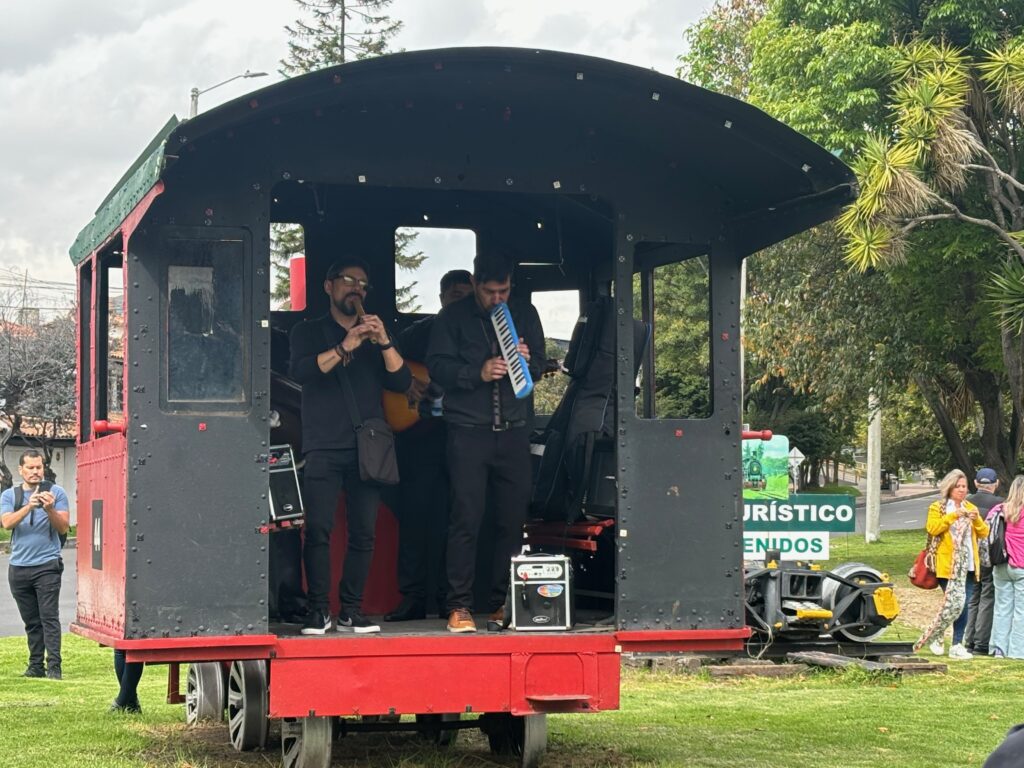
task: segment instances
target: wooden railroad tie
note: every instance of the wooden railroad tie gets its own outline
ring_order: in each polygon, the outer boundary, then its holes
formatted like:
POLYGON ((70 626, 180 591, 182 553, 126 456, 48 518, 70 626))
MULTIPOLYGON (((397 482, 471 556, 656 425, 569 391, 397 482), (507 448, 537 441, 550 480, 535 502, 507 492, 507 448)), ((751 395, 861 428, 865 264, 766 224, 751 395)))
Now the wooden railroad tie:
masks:
POLYGON ((812 652, 791 652, 786 654, 786 658, 790 661, 818 667, 835 668, 842 668, 852 666, 857 666, 868 671, 892 673, 899 675, 908 675, 930 673, 946 673, 948 669, 946 664, 930 662, 914 657, 904 656, 896 657, 887 661, 872 661, 823 652, 814 651, 812 652))

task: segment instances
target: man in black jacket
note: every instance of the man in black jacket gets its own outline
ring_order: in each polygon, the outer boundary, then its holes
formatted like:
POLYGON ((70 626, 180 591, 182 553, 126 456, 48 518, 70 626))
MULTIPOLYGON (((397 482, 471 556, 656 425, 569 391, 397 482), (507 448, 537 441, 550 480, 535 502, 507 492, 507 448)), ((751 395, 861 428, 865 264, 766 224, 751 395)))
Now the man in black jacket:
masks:
MULTIPOLYGON (((967 607, 968 615, 963 642, 966 649, 977 655, 987 655, 989 650, 989 640, 991 633, 994 605, 994 586, 991 566, 979 565, 980 582, 971 592, 967 607)), ((975 481, 977 492, 968 496, 966 500, 977 506, 981 517, 986 518, 991 508, 1003 502, 1004 498, 995 494, 998 486, 998 478, 994 469, 983 467, 977 471, 975 481)))
POLYGON ((484 252, 474 259, 473 294, 442 309, 434 323, 427 358, 430 375, 444 390, 444 419, 448 428, 447 453, 452 490, 447 556, 449 632, 474 632, 476 628, 471 614, 478 536, 488 499, 492 502, 496 529, 495 552, 489 601, 490 621, 501 622, 509 577, 510 557, 520 549, 531 489, 531 463, 529 442, 532 396, 516 399, 507 370, 489 314, 499 302, 508 304, 519 338, 518 348, 535 379, 544 371, 544 334, 536 309, 528 303, 510 302, 512 264, 501 255, 484 252))
MULTIPOLYGON (((446 458, 446 429, 440 416, 443 391, 434 380, 428 386, 418 380, 414 385, 419 402, 420 421, 410 428, 396 435, 396 449, 401 479, 395 512, 399 522, 399 539, 397 573, 402 600, 398 607, 383 618, 389 622, 425 619, 429 594, 437 595, 436 612, 446 617, 447 581, 444 571, 444 558, 448 526, 449 482, 446 458)), ((419 320, 400 333, 397 344, 406 360, 425 363, 430 336, 436 316, 432 315, 419 320)), ((439 299, 442 309, 472 293, 472 279, 468 270, 451 270, 441 278, 439 299)))
POLYGON ((369 288, 367 265, 353 256, 332 264, 323 285, 331 303, 328 315, 304 321, 292 330, 290 348, 290 376, 302 386, 301 406, 306 514, 303 554, 308 590, 308 612, 302 634, 325 634, 332 622, 328 609, 330 570, 329 540, 340 492, 345 490, 348 543, 340 589, 341 608, 335 629, 360 633, 379 632, 379 627, 362 615, 362 597, 373 554, 376 514, 380 498, 378 487, 363 482, 359 475, 355 428, 338 372, 349 380, 360 420, 383 417, 381 402, 382 388, 402 393, 409 388, 412 376, 379 317, 363 313, 362 303, 369 288))

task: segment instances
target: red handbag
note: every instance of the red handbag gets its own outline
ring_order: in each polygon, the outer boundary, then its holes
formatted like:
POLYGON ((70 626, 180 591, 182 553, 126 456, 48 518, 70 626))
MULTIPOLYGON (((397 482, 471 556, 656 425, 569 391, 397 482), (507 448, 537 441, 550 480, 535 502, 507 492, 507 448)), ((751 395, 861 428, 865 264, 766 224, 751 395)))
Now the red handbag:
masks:
POLYGON ((939 537, 929 536, 927 546, 920 551, 908 573, 908 578, 913 585, 922 589, 929 590, 936 589, 939 585, 935 570, 935 555, 938 545, 939 537))

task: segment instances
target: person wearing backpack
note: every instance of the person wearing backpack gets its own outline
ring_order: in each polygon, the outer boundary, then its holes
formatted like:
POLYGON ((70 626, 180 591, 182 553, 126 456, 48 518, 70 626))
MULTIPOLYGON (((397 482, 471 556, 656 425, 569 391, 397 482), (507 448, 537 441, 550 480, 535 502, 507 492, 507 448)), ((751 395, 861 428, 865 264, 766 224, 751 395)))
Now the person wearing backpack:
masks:
POLYGON ((63 567, 61 555, 61 537, 66 536, 70 523, 67 493, 60 486, 44 483, 44 464, 42 454, 34 450, 26 450, 19 458, 19 473, 23 481, 20 486, 6 490, 0 496, 0 522, 4 529, 12 531, 8 579, 11 592, 25 626, 29 650, 29 664, 23 675, 61 680, 61 627, 59 615, 59 600, 63 567))
POLYGON ((1017 475, 1012 482, 1005 502, 991 509, 989 520, 992 531, 989 540, 989 554, 993 567, 993 581, 995 589, 995 599, 992 632, 989 643, 989 652, 991 656, 1024 659, 1024 514, 1024 475, 1017 475), (1000 528, 1003 533, 1001 543, 998 538, 1000 528))
MULTIPOLYGON (((967 623, 963 639, 964 646, 972 653, 983 656, 988 654, 988 642, 991 632, 994 598, 994 589, 991 564, 987 560, 987 552, 979 539, 979 553, 981 562, 979 582, 971 592, 967 610, 967 623)), ((983 467, 977 471, 975 481, 977 492, 968 496, 966 500, 978 507, 980 515, 986 518, 993 507, 1003 502, 1005 498, 997 494, 998 476, 993 468, 983 467)))

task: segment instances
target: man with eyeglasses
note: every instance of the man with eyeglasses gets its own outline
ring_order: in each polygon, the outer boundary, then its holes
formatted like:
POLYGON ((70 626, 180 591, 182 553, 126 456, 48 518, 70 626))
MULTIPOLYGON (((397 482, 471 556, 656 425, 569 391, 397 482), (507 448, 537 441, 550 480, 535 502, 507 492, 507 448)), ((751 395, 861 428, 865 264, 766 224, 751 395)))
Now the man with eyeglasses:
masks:
POLYGON ((354 423, 336 369, 340 365, 351 387, 360 420, 383 417, 381 398, 383 388, 397 392, 408 391, 412 376, 379 316, 363 312, 363 303, 370 287, 367 264, 356 257, 347 257, 330 265, 323 286, 330 302, 328 314, 302 322, 292 329, 290 347, 290 376, 302 386, 301 414, 304 457, 304 495, 306 514, 303 555, 308 591, 308 611, 301 634, 323 635, 331 628, 328 606, 331 567, 329 545, 339 494, 345 491, 348 543, 339 590, 341 607, 336 624, 337 631, 364 634, 381 630, 362 614, 362 601, 373 553, 376 515, 380 499, 379 487, 360 480, 354 423))

